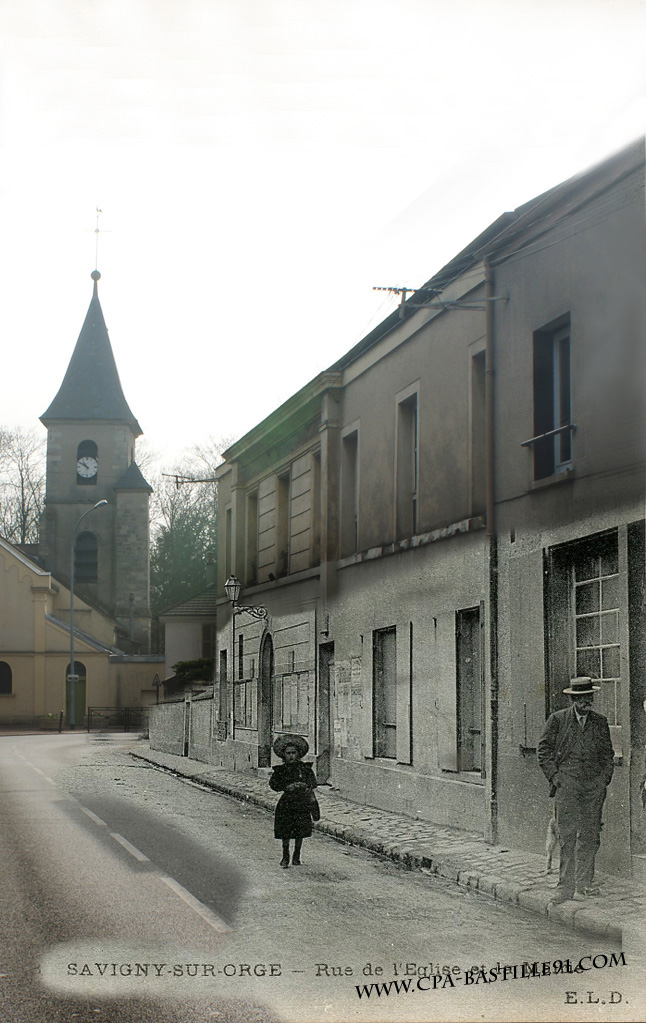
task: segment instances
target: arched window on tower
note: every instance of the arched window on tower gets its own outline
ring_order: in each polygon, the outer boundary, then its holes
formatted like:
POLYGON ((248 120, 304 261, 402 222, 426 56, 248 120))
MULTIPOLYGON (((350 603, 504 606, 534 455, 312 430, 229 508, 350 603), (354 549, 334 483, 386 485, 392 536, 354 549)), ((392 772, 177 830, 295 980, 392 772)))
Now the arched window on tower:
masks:
POLYGON ((0 695, 11 695, 13 691, 12 686, 12 670, 9 664, 4 661, 0 661, 0 695))
POLYGON ((96 443, 91 440, 83 440, 78 446, 77 450, 76 477, 76 481, 78 485, 96 485, 98 477, 98 448, 96 443))
POLYGON ((75 544, 75 578, 77 582, 82 583, 96 582, 98 577, 98 544, 95 536, 92 532, 86 531, 79 534, 75 544))

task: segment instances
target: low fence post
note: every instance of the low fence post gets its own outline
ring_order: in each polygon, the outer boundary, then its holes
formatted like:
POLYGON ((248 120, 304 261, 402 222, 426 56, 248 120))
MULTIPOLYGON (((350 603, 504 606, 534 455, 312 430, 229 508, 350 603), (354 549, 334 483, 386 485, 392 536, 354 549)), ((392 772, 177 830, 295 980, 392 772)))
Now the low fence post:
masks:
POLYGON ((189 757, 190 739, 191 716, 192 710, 191 703, 192 703, 190 694, 185 694, 184 711, 184 723, 183 746, 183 756, 189 757))

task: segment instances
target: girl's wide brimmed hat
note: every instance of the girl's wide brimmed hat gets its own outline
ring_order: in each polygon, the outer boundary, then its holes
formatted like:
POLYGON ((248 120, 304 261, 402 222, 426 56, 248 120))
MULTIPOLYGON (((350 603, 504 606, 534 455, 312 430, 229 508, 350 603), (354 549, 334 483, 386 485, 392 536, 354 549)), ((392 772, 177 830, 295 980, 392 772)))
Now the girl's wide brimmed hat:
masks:
POLYGON ((570 686, 564 689, 563 693, 575 696, 579 695, 591 695, 600 690, 600 686, 593 685, 591 677, 580 676, 570 680, 570 686))
POLYGON ((302 735, 282 734, 273 742, 273 749, 276 755, 282 758, 287 747, 293 747, 297 750, 299 757, 303 757, 309 750, 309 745, 306 739, 302 735))

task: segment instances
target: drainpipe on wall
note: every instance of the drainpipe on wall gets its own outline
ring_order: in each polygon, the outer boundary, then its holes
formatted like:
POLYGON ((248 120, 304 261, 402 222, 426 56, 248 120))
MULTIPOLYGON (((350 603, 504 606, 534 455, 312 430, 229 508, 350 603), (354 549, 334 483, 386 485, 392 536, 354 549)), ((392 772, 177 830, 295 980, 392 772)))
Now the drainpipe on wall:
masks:
POLYGON ((497 629, 498 609, 498 552, 495 515, 494 395, 495 373, 494 302, 494 275, 489 259, 486 255, 483 259, 486 298, 485 307, 485 422, 486 444, 486 527, 489 561, 489 648, 491 733, 490 752, 490 823, 492 844, 496 844, 498 840, 498 641, 497 629))

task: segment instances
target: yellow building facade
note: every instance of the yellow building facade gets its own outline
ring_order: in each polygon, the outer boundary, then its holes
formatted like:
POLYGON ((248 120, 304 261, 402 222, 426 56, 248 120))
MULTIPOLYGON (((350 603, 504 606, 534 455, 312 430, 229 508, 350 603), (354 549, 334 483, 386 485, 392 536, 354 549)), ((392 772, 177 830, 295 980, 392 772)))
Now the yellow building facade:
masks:
MULTIPOLYGON (((65 692, 70 660, 70 591, 8 542, 0 539, 0 725, 46 725, 59 722, 61 710, 67 725, 69 712, 69 697, 65 692)), ((79 728, 85 724, 88 708, 127 707, 140 708, 155 701, 155 691, 152 681, 164 658, 151 655, 125 655, 115 646, 115 623, 76 596, 75 601, 74 658, 79 678, 75 695, 75 718, 79 728)))

